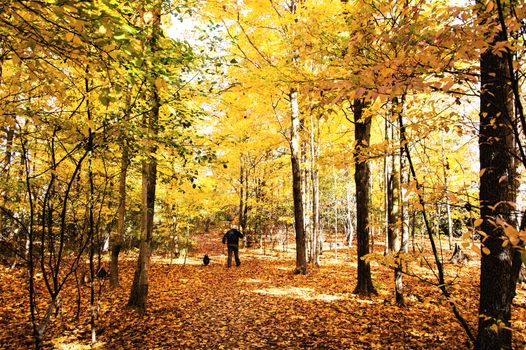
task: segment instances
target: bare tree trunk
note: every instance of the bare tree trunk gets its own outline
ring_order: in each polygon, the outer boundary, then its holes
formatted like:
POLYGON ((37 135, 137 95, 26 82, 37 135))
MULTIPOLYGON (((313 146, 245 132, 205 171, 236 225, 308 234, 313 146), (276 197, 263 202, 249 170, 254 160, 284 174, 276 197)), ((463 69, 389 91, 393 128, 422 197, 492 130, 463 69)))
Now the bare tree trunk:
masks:
MULTIPOLYGON (((405 227, 404 210, 401 195, 401 184, 403 180, 403 165, 402 148, 400 145, 400 154, 393 154, 391 157, 391 163, 390 172, 388 176, 388 233, 390 244, 389 244, 391 252, 397 256, 397 262, 394 271, 395 297, 397 304, 401 306, 405 305, 403 290, 403 269, 401 255, 407 252, 407 230, 405 227)), ((396 97, 393 101, 393 112, 396 117, 402 113, 404 97, 401 101, 396 97)), ((391 128, 391 140, 395 139, 394 128, 391 128)))
MULTIPOLYGON (((160 103, 160 98, 155 84, 152 84, 152 99, 151 112, 145 117, 144 124, 148 131, 147 147, 146 148, 147 156, 142 165, 142 192, 141 215, 141 239, 139 249, 139 256, 130 295, 127 306, 139 308, 142 312, 146 311, 149 287, 149 270, 151 251, 151 246, 153 231, 157 170, 157 161, 155 155, 157 149, 154 139, 158 132, 158 126, 160 103)), ((161 19, 159 9, 154 15, 152 26, 152 35, 151 44, 153 52, 157 51, 157 42, 161 29, 160 25, 161 19)))
MULTIPOLYGON (((5 145, 5 155, 4 159, 2 163, 0 163, 2 171, 2 177, 7 181, 10 177, 10 173, 12 157, 12 153, 14 136, 14 128, 11 126, 6 126, 5 129, 6 134, 5 145)), ((5 223, 4 216, 0 214, 0 235, 4 235, 5 223)), ((7 193, 3 194, 4 203, 9 201, 7 193)), ((15 256, 15 263, 16 261, 16 254, 15 256)))
MULTIPOLYGON (((117 229, 115 233, 112 237, 111 247, 110 268, 109 274, 110 276, 110 288, 113 289, 119 287, 120 283, 119 276, 119 256, 122 246, 124 240, 125 230, 126 198, 126 191, 127 171, 129 164, 129 151, 125 132, 122 133, 120 142, 121 150, 121 159, 119 179, 119 200, 117 216, 117 229)), ((125 120, 128 120, 129 109, 131 108, 131 85, 128 85, 126 97, 126 111, 125 120)))
POLYGON ((87 165, 88 165, 88 176, 89 190, 88 201, 89 205, 88 212, 88 224, 90 248, 89 250, 90 284, 90 321, 91 343, 92 348, 96 343, 96 322, 97 314, 95 304, 95 268, 94 264, 95 244, 95 233, 94 210, 94 187, 92 163, 94 146, 93 143, 93 131, 91 127, 92 115, 91 105, 89 95, 90 88, 89 73, 89 66, 86 67, 85 88, 85 92, 88 97, 86 99, 86 105, 88 124, 88 142, 87 149, 89 153, 87 165))
POLYGON ((337 177, 336 172, 337 171, 333 170, 333 174, 334 192, 334 213, 335 217, 334 222, 335 242, 335 255, 336 261, 338 258, 338 210, 337 203, 338 205, 337 190, 337 177))
POLYGON ((350 184, 349 182, 346 186, 346 216, 347 236, 347 242, 346 242, 349 247, 352 247, 353 236, 354 234, 351 215, 351 193, 350 184))
MULTIPOLYGON (((399 195, 400 191, 400 186, 399 179, 400 175, 395 166, 396 159, 392 156, 392 167, 389 175, 388 188, 388 226, 389 250, 392 254, 399 255, 400 248, 401 244, 400 239, 401 238, 400 231, 400 225, 398 224, 400 211, 399 205, 400 201, 399 195)), ((403 305, 404 303, 402 289, 402 273, 400 264, 397 264, 395 271, 395 284, 396 300, 397 304, 403 305)))
POLYGON ((446 209, 448 229, 448 238, 449 250, 453 249, 453 227, 451 215, 451 206, 449 196, 448 197, 449 183, 448 178, 449 162, 445 154, 444 145, 444 141, 442 138, 441 142, 442 160, 443 173, 444 179, 444 186, 446 205, 446 209))
POLYGON ((363 117, 363 110, 366 103, 362 100, 355 100, 353 106, 355 129, 356 151, 354 155, 355 167, 356 199, 356 209, 357 223, 356 227, 358 243, 358 272, 357 285, 353 293, 363 295, 377 294, 372 282, 370 264, 362 259, 369 253, 369 234, 370 228, 369 221, 370 177, 369 161, 364 151, 370 143, 370 137, 371 117, 363 117))
POLYGON ((507 204, 516 201, 518 176, 514 157, 516 153, 515 140, 510 123, 513 117, 513 96, 510 81, 510 75, 505 56, 493 53, 492 46, 504 40, 506 34, 502 31, 497 34, 488 50, 481 55, 481 63, 480 130, 479 141, 481 175, 480 180, 480 199, 482 224, 480 228, 487 236, 482 243, 483 249, 481 261, 479 317, 478 331, 475 348, 479 350, 502 349, 512 349, 511 315, 512 303, 515 293, 517 275, 514 271, 514 265, 520 266, 520 257, 511 244, 503 246, 503 240, 507 239, 502 228, 508 225, 516 228, 517 220, 512 207, 507 204))
MULTIPOLYGON (((316 251, 315 253, 316 246, 315 235, 313 223, 313 214, 314 216, 313 207, 313 202, 312 193, 313 189, 312 178, 312 171, 305 169, 302 177, 304 180, 302 188, 303 188, 304 214, 306 240, 307 258, 308 262, 314 264, 315 257, 316 251)), ((303 159, 303 164, 306 164, 306 158, 303 159)))
POLYGON ((315 125, 312 113, 310 115, 310 122, 311 126, 310 135, 311 161, 311 175, 312 197, 312 238, 313 242, 312 249, 312 263, 319 268, 320 264, 320 258, 319 258, 321 242, 320 241, 321 238, 319 230, 319 177, 317 165, 318 151, 318 140, 315 136, 318 125, 315 125))
MULTIPOLYGON (((249 195, 248 171, 248 160, 246 155, 241 155, 240 160, 240 184, 239 201, 239 225, 241 233, 247 234, 248 199, 249 195)), ((244 241, 248 242, 247 246, 250 246, 255 239, 254 237, 247 236, 244 241)))
POLYGON ((122 247, 125 231, 126 194, 126 188, 127 170, 129 163, 128 148, 125 141, 123 140, 121 148, 122 148, 121 163, 119 182, 119 201, 117 217, 117 229, 113 237, 113 242, 111 243, 110 276, 110 288, 116 288, 120 286, 119 277, 119 255, 122 247))
POLYGON ((295 88, 291 89, 289 96, 291 108, 291 122, 292 122, 290 147, 291 149, 291 162, 292 170, 293 190, 294 210, 296 242, 296 265, 295 274, 306 274, 307 272, 306 245, 304 223, 303 203, 301 183, 302 185, 300 162, 300 121, 298 98, 298 92, 295 88))
POLYGON ((240 157, 240 164, 239 185, 239 208, 238 219, 241 231, 243 231, 243 222, 244 204, 245 206, 244 199, 245 198, 244 193, 244 158, 242 154, 240 157))
POLYGON ((413 208, 408 214, 410 217, 410 221, 411 223, 410 228, 411 232, 412 252, 415 253, 416 251, 415 237, 416 233, 416 229, 417 221, 416 212, 413 208))
MULTIPOLYGON (((147 159, 143 161, 142 170, 142 190, 141 239, 139 249, 139 257, 129 300, 127 306, 137 307, 144 311, 146 308, 146 304, 148 296, 148 277, 153 229, 154 208, 156 184, 156 162, 155 155, 150 155, 147 159)), ((150 119, 149 130, 155 130, 159 111, 159 96, 154 91, 154 105, 150 119)), ((149 145, 151 154, 155 153, 155 145, 149 145)))
MULTIPOLYGON (((384 256, 388 255, 390 251, 389 226, 389 215, 390 195, 389 191, 390 189, 389 182, 390 178, 390 174, 389 167, 390 169, 388 148, 387 147, 384 154, 383 163, 383 168, 384 200, 384 231, 385 235, 384 256)), ((386 116, 384 127, 384 139, 387 145, 389 144, 391 138, 390 135, 390 130, 389 121, 386 116)))

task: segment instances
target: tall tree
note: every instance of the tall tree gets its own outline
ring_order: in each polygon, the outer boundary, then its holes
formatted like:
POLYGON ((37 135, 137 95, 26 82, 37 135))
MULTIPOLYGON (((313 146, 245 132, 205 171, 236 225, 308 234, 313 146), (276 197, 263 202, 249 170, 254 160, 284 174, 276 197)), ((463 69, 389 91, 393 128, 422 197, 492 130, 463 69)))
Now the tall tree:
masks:
POLYGON ((367 103, 362 99, 355 99, 353 105, 353 110, 355 129, 355 139, 356 143, 354 156, 355 166, 355 173, 354 177, 356 186, 356 226, 357 246, 358 268, 357 285, 353 293, 364 295, 377 294, 373 285, 371 275, 370 264, 364 260, 364 256, 370 253, 369 240, 370 227, 369 222, 370 182, 370 170, 368 158, 364 151, 370 145, 371 125, 371 117, 363 113, 367 103))
MULTIPOLYGON (((155 155, 157 148, 155 139, 158 134, 158 127, 161 102, 158 90, 158 75, 155 71, 150 78, 152 98, 150 112, 145 114, 143 120, 144 127, 147 131, 146 150, 146 156, 142 163, 142 191, 141 214, 141 234, 138 260, 130 295, 128 302, 128 306, 136 307, 145 312, 148 297, 149 287, 149 270, 151 251, 151 246, 153 235, 153 224, 155 204, 156 185, 157 175, 157 160, 155 155)), ((161 18, 160 9, 153 9, 151 40, 150 45, 153 57, 159 49, 159 45, 158 41, 161 34, 161 18)))
POLYGON ((317 115, 315 123, 312 109, 311 108, 310 119, 310 129, 309 133, 310 139, 310 174, 312 199, 312 212, 311 214, 312 218, 311 237, 310 262, 316 266, 320 266, 321 241, 322 239, 319 221, 320 216, 319 211, 319 171, 318 167, 319 145, 319 118, 317 115))
POLYGON ((301 172, 300 165, 301 158, 300 149, 300 121, 298 95, 297 89, 292 88, 289 95, 291 110, 291 131, 290 146, 291 156, 292 178, 293 189, 294 211, 294 223, 296 238, 296 266, 295 273, 300 274, 307 274, 307 268, 306 242, 305 231, 303 206, 301 172))
POLYGON ((129 163, 128 146, 125 139, 123 139, 121 145, 122 152, 119 179, 118 193, 119 193, 117 217, 117 227, 116 231, 112 237, 111 248, 110 271, 110 287, 115 288, 119 286, 119 255, 122 247, 125 229, 126 196, 126 187, 127 171, 129 163))
MULTIPOLYGON (((303 206, 302 178, 301 171, 301 157, 302 153, 301 146, 303 144, 300 139, 300 129, 301 119, 299 107, 298 88, 292 87, 289 93, 289 100, 291 112, 291 137, 290 141, 291 159, 292 175, 293 191, 294 211, 296 243, 296 266, 295 273, 300 274, 307 274, 307 265, 305 221, 303 206)), ((292 0, 290 4, 290 14, 296 14, 298 5, 302 0, 292 0)), ((299 56, 298 52, 293 51, 292 61, 293 65, 297 65, 299 56)))
MULTIPOLYGON (((513 269, 521 263, 520 256, 511 244, 503 245, 506 239, 506 230, 517 225, 517 219, 514 208, 508 204, 516 202, 518 181, 516 158, 517 151, 515 136, 513 132, 514 104, 511 82, 511 73, 505 56, 496 49, 497 45, 507 42, 507 35, 504 30, 498 28, 496 34, 491 40, 491 44, 480 56, 480 79, 481 83, 479 145, 481 174, 479 191, 482 223, 479 227, 483 233, 480 278, 479 322, 475 348, 479 350, 500 349, 511 349, 512 334, 510 324, 512 303, 515 293, 517 276, 513 269)), ((503 10, 499 1, 499 11, 503 10)), ((487 23, 493 23, 490 18, 487 23)))

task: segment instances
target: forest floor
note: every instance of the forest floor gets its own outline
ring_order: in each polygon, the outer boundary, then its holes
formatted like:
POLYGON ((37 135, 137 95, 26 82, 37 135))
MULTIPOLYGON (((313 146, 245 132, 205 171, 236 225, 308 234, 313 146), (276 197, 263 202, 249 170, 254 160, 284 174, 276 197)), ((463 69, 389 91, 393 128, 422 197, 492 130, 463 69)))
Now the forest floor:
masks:
MULTIPOLYGON (((98 349, 465 349, 469 348, 466 336, 437 287, 408 276, 404 277, 406 307, 399 307, 394 303, 393 273, 391 269, 372 262, 373 279, 379 295, 362 297, 352 294, 356 281, 356 260, 354 247, 323 252, 321 268, 311 267, 307 275, 294 275, 294 252, 240 249, 241 266, 227 269, 225 251, 220 242, 221 234, 200 236, 199 243, 192 256, 172 262, 155 256, 150 272, 149 303, 146 314, 125 308, 136 262, 131 257, 123 261, 121 277, 122 289, 109 290, 107 280, 103 280, 97 331, 98 349), (212 258, 210 266, 203 266, 201 259, 205 251, 212 258)), ((24 271, 0 268, 0 349, 31 349, 31 333, 24 271)), ((77 290, 73 279, 63 292, 61 315, 53 318, 45 334, 46 348, 69 349, 87 349, 91 335, 89 331, 89 287, 81 287, 82 299, 80 319, 75 321, 77 290)), ((476 328, 476 319, 479 265, 476 258, 462 265, 445 264, 450 281, 458 274, 454 284, 450 288, 455 302, 472 327, 476 328)), ((519 286, 513 312, 514 349, 526 349, 526 286, 519 286)), ((414 267, 419 276, 432 280, 432 272, 424 267, 414 267)))

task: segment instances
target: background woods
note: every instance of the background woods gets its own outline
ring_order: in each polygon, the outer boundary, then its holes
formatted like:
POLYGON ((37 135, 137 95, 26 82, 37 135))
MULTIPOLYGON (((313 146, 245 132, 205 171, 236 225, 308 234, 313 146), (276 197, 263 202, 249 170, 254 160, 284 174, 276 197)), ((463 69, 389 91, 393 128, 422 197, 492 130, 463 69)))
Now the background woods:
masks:
POLYGON ((0 240, 3 286, 0 299, 5 306, 1 320, 14 334, 0 333, 0 347, 48 348, 66 343, 114 348, 168 345, 172 347, 207 347, 334 348, 383 346, 382 323, 395 324, 391 343, 420 347, 495 349, 521 348, 526 345, 524 277, 526 232, 525 187, 524 45, 526 5, 519 1, 456 2, 426 1, 204 1, 68 2, 3 1, 0 5, 0 240), (241 268, 225 272, 220 238, 232 224, 245 234, 241 268), (166 339, 142 326, 169 322, 177 337, 166 339), (184 328, 201 329, 208 316, 217 321, 210 332, 187 337, 184 328), (236 287, 226 303, 240 305, 238 319, 217 303, 236 287), (419 308, 436 314, 452 333, 444 334, 419 308), (367 317, 368 331, 348 320, 367 317), (111 321, 122 314, 130 332, 111 321), (207 268, 197 265, 205 253, 212 258, 207 268), (241 335, 228 337, 223 328, 231 325, 241 335), (272 324, 265 315, 274 315, 281 323, 272 324), (326 315, 331 321, 318 320, 314 315, 326 315), (242 324, 260 325, 259 331, 242 324))

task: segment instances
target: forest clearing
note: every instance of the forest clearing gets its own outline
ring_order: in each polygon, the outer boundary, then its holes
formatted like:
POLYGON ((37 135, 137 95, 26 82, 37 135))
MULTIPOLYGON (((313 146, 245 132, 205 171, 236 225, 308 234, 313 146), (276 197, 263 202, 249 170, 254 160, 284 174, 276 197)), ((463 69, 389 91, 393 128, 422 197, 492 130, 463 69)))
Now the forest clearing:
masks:
MULTIPOLYGON (((107 280, 101 280, 100 312, 97 324, 98 342, 97 349, 462 349, 468 348, 466 337, 436 285, 425 284, 414 277, 405 280, 406 306, 397 306, 394 299, 393 270, 373 263, 372 267, 378 296, 362 297, 352 294, 356 279, 356 249, 345 247, 323 252, 323 266, 306 275, 293 275, 294 263, 293 251, 269 250, 265 256, 257 249, 241 249, 241 267, 227 269, 224 248, 220 245, 220 234, 197 236, 205 240, 185 262, 183 257, 174 260, 158 257, 152 258, 149 309, 144 315, 126 307, 127 293, 131 285, 135 259, 124 258, 122 269, 122 288, 109 290, 107 280), (201 259, 203 251, 208 251, 212 260, 209 266, 204 266, 201 259)), ((5 287, 0 294, 0 304, 10 306, 0 311, 0 349, 27 349, 32 345, 29 317, 20 306, 26 295, 22 270, 1 269, 0 282, 5 287)), ((74 322, 77 293, 75 288, 67 288, 63 293, 60 316, 53 319, 44 347, 65 350, 89 349, 89 310, 83 304, 80 319, 74 322)), ((473 259, 463 264, 450 264, 446 266, 447 275, 451 277, 453 298, 471 323, 476 320, 479 263, 473 259)), ((526 345, 526 285, 518 288, 512 324, 515 331, 514 349, 523 349, 526 345)), ((429 269, 416 265, 414 271, 431 282, 433 277, 429 269)), ((81 289, 83 299, 88 299, 90 289, 85 285, 81 289)))

